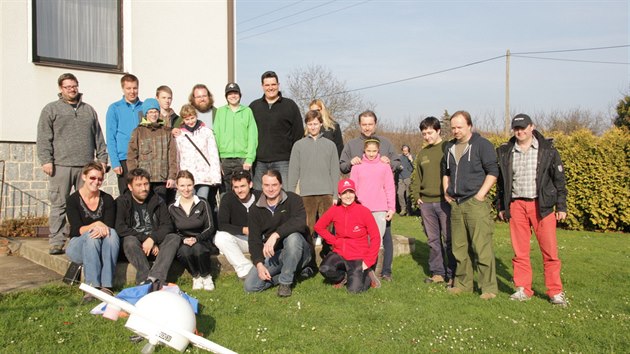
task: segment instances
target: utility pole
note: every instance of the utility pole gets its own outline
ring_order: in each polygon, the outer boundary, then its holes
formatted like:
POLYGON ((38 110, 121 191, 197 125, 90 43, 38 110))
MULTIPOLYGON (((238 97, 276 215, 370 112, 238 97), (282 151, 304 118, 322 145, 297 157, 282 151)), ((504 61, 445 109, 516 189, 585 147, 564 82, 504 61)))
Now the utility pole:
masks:
POLYGON ((508 136, 510 131, 510 93, 509 89, 510 67, 510 51, 509 48, 506 52, 506 72, 505 95, 505 126, 504 131, 506 136, 508 136))

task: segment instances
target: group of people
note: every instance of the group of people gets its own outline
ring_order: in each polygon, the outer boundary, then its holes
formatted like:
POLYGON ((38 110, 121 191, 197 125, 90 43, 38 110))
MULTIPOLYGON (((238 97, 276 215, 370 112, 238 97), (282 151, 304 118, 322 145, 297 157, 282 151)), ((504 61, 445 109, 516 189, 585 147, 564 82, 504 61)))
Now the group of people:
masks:
MULTIPOLYGON (((499 151, 501 170, 491 143, 472 131, 470 115, 464 111, 456 112, 450 121, 455 139, 445 143, 440 138, 440 121, 430 116, 419 125, 426 144, 413 163, 408 146, 399 156, 388 139, 376 134, 378 120, 374 111, 364 111, 357 117, 361 135, 343 144, 340 129, 321 100, 313 100, 303 119, 295 102, 281 95, 277 74, 269 70, 261 76, 263 96, 247 106, 240 104, 241 92, 236 82, 225 85, 226 105, 215 109, 213 96, 205 85, 195 85, 178 116, 171 107, 172 91, 167 85, 158 87, 155 98, 139 101, 139 80, 129 73, 121 77, 122 98, 108 107, 105 139, 94 109, 83 101, 75 75, 63 74, 58 78, 59 99, 43 107, 38 126, 38 155, 44 172, 50 176, 50 254, 64 254, 65 235, 71 236, 65 251, 71 260, 84 265, 85 282, 110 292, 121 243, 124 255, 137 270, 136 282, 162 287, 173 259, 177 259, 193 276, 193 289, 214 290, 209 256, 216 250, 224 254, 249 293, 278 285, 278 296, 290 296, 296 280, 313 276, 318 271, 334 286, 354 293, 380 286, 380 281, 392 281, 393 245, 390 224, 396 210, 395 171, 407 171, 398 179, 405 189, 414 170, 419 178, 418 201, 421 207, 424 227, 429 238, 431 275, 426 282, 448 283, 450 293, 473 291, 473 264, 480 274, 479 282, 484 300, 496 296, 497 290, 492 241, 491 208, 485 197, 499 177, 501 216, 510 219, 513 240, 532 223, 539 239, 550 239, 543 250, 550 297, 564 297, 559 279, 560 264, 555 250, 555 216, 552 224, 548 215, 566 216, 566 193, 561 162, 553 146, 535 131, 528 116, 526 127, 513 123, 518 149, 499 151), (100 189, 109 163, 117 176, 120 196, 115 200, 100 189), (527 156, 522 167, 513 161, 517 150, 527 156), (322 242, 322 261, 318 265, 314 247, 322 242), (536 156, 543 148, 556 153, 536 156), (527 211, 519 213, 509 209, 518 206, 527 211)), ((529 265, 529 238, 521 235, 514 268, 526 273, 529 265)), ((519 301, 531 297, 531 267, 528 274, 515 276, 519 301)))
POLYGON ((509 221, 511 239, 514 252, 513 265, 516 291, 510 296, 510 300, 527 301, 533 296, 530 251, 531 229, 535 232, 543 257, 545 281, 550 302, 556 305, 566 306, 567 302, 562 286, 556 236, 556 222, 566 218, 566 184, 562 162, 558 152, 550 140, 545 139, 536 129, 530 117, 525 114, 516 114, 511 123, 514 137, 495 150, 491 143, 473 130, 472 118, 467 111, 457 111, 449 119, 454 140, 442 141, 440 121, 434 117, 425 118, 419 125, 425 144, 415 160, 414 196, 420 208, 423 226, 428 239, 430 276, 424 281, 428 283, 447 283, 449 293, 456 294, 474 291, 474 270, 478 272, 477 282, 481 292, 480 298, 486 300, 494 299, 498 293, 493 239, 494 219, 488 193, 497 182, 497 207, 500 219, 509 221))

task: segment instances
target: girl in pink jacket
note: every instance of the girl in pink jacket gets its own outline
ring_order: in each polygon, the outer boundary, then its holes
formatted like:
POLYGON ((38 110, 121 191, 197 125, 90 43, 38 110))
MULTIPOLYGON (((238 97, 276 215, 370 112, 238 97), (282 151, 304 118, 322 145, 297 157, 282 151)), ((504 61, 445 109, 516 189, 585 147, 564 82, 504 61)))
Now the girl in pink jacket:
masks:
POLYGON ((333 283, 335 288, 342 288, 347 282, 347 290, 352 293, 357 293, 365 291, 370 287, 380 287, 380 282, 371 268, 376 262, 380 245, 380 234, 370 210, 358 202, 355 192, 355 183, 349 179, 344 179, 338 182, 338 199, 337 204, 328 209, 315 224, 314 229, 326 242, 332 246, 332 252, 325 257, 320 266, 319 270, 326 280, 333 283), (331 234, 328 229, 329 224, 334 224, 335 235, 331 234))

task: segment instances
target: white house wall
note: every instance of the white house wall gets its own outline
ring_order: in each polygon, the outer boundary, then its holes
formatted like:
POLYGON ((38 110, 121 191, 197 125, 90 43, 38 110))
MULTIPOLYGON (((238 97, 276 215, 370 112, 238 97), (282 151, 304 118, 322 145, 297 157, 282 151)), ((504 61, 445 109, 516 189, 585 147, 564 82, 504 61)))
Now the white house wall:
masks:
MULTIPOLYGON (((218 105, 225 104, 223 89, 228 80, 227 1, 201 0, 178 1, 144 0, 124 0, 123 5, 123 23, 131 30, 124 35, 125 69, 140 78, 140 98, 154 97, 156 87, 168 84, 174 91, 173 107, 177 111, 186 101, 191 87, 197 83, 204 83, 210 88, 218 105)), ((0 86, 0 141, 23 142, 35 142, 39 115, 44 105, 56 99, 58 91, 56 80, 59 75, 65 72, 73 72, 79 80, 84 99, 97 110, 102 125, 105 130, 105 116, 108 105, 122 97, 119 81, 121 74, 93 72, 83 70, 40 66, 32 63, 31 12, 31 2, 26 0, 1 0, 0 5, 0 86)))

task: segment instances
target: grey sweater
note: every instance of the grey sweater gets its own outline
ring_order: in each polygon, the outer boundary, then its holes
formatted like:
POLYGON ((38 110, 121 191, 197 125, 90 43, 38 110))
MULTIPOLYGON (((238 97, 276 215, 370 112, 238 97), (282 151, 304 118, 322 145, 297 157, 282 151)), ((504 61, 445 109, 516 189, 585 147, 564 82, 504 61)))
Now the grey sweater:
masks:
MULTIPOLYGON (((358 137, 347 142, 342 152, 340 159, 340 171, 345 174, 349 173, 352 167, 351 160, 355 157, 362 158, 364 151, 364 141, 368 138, 362 134, 358 137)), ((389 140, 382 136, 374 135, 371 137, 377 137, 380 141, 380 147, 379 152, 381 156, 385 156, 389 158, 392 171, 396 171, 401 164, 400 155, 397 154, 389 140)))
POLYGON ((96 111, 88 104, 83 102, 80 94, 76 110, 61 98, 46 105, 42 110, 38 124, 37 137, 37 153, 41 164, 51 163, 63 166, 83 166, 89 162, 94 161, 95 155, 101 163, 108 163, 108 157, 106 145, 96 111))
POLYGON ((320 133, 318 138, 314 139, 309 135, 297 141, 292 148, 289 166, 288 186, 287 191, 295 192, 299 180, 300 196, 326 195, 336 195, 337 182, 339 181, 339 162, 337 149, 335 143, 326 138, 320 133))

